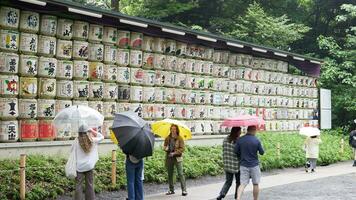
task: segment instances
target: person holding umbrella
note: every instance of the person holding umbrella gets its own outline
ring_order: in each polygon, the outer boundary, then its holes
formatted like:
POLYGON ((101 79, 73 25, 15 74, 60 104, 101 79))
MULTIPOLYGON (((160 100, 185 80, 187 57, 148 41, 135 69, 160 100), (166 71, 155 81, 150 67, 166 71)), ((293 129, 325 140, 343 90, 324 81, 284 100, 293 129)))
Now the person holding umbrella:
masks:
POLYGON ((305 167, 305 171, 308 172, 310 167, 312 173, 316 171, 315 170, 319 153, 319 145, 321 142, 321 140, 319 136, 321 131, 317 128, 313 127, 309 127, 308 123, 305 127, 301 128, 299 132, 302 135, 307 136, 307 137, 304 142, 304 150, 306 154, 306 159, 307 159, 305 167))
POLYGON ((354 156, 354 160, 353 167, 356 167, 356 126, 355 128, 356 124, 356 118, 354 121, 353 128, 351 128, 352 131, 350 132, 349 139, 349 143, 350 145, 353 149, 354 156))
POLYGON ((234 151, 235 144, 239 137, 240 137, 241 131, 241 127, 233 127, 230 134, 224 139, 223 144, 223 156, 224 170, 226 175, 226 179, 222 189, 221 188, 220 194, 217 198, 217 200, 219 200, 223 199, 226 195, 230 187, 231 187, 234 176, 235 176, 236 181, 235 200, 237 197, 237 190, 240 184, 239 159, 234 151))

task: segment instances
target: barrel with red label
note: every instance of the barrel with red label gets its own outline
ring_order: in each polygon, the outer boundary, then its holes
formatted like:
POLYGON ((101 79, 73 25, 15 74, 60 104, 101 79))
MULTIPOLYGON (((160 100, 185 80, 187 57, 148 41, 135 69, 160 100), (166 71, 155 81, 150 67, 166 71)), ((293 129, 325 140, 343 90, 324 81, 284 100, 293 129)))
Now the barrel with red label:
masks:
POLYGON ((55 131, 54 127, 52 123, 52 120, 39 120, 38 127, 38 140, 43 141, 50 141, 54 139, 55 137, 55 131))
POLYGON ((38 121, 36 120, 20 120, 19 124, 20 128, 20 141, 34 141, 38 139, 38 121))

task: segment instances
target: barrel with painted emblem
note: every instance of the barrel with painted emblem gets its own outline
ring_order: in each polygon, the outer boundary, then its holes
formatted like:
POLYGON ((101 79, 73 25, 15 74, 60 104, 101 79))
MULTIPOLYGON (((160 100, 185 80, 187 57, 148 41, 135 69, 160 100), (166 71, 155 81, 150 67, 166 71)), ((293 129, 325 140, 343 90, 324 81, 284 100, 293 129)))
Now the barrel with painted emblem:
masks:
POLYGON ((162 54, 154 54, 154 69, 163 69, 166 64, 166 56, 162 54))
POLYGON ((156 87, 155 90, 155 95, 154 93, 155 98, 155 102, 158 103, 162 103, 166 102, 166 92, 167 88, 161 87, 156 87))
POLYGON ((0 143, 3 142, 7 142, 5 143, 12 142, 17 142, 18 140, 19 133, 18 122, 17 120, 11 120, 7 121, 0 121, 0 143))
POLYGON ((142 48, 143 38, 143 34, 138 32, 131 32, 130 46, 132 49, 136 49, 141 50, 142 48))
POLYGON ((155 102, 155 88, 153 87, 143 87, 143 102, 147 102, 151 103, 155 102))
POLYGON ((197 93, 199 93, 195 90, 191 90, 189 93, 188 102, 190 104, 197 104, 197 93))
POLYGON ((136 85, 140 85, 144 83, 144 79, 145 75, 146 75, 145 70, 138 68, 131 68, 130 79, 130 83, 136 85))
POLYGON ((71 99, 73 98, 73 94, 74 86, 73 81, 69 80, 57 80, 56 85, 56 97, 60 99, 71 99))
POLYGON ((89 96, 89 82, 87 81, 74 81, 74 88, 73 86, 74 90, 73 97, 75 99, 87 99, 89 96))
POLYGON ((125 67, 129 65, 130 63, 130 50, 126 49, 117 49, 117 62, 116 62, 119 66, 123 66, 125 67))
POLYGON ((18 99, 16 98, 0 98, 0 119, 16 119, 19 115, 18 103, 18 99))
POLYGON ((180 42, 176 42, 176 49, 175 54, 178 56, 185 56, 187 53, 187 43, 180 42))
POLYGON ((20 132, 19 137, 20 141, 34 141, 38 139, 38 121, 36 120, 21 120, 20 119, 19 124, 20 129, 19 134, 20 132))
POLYGON ((144 52, 143 55, 143 68, 149 69, 153 69, 154 67, 154 54, 152 53, 144 52))
POLYGON ((89 55, 88 60, 91 61, 103 61, 104 57, 104 45, 102 44, 90 43, 89 46, 89 55))
POLYGON ((116 68, 118 69, 117 75, 118 73, 117 82, 119 83, 123 83, 127 84, 130 83, 131 73, 131 68, 125 67, 120 67, 116 68))
POLYGON ((168 54, 174 54, 176 53, 177 45, 175 40, 167 39, 166 42, 165 49, 165 53, 168 54))
POLYGON ((130 96, 131 92, 130 91, 131 87, 128 85, 119 85, 118 88, 118 101, 121 102, 128 102, 130 100, 130 96))
POLYGON ((165 114, 167 118, 173 119, 177 118, 177 110, 175 105, 173 104, 166 104, 166 106, 165 110, 166 114, 165 114))
POLYGON ((143 116, 143 104, 137 103, 132 103, 134 104, 130 104, 130 111, 135 112, 138 116, 142 118, 143 116))
POLYGON ((103 98, 105 100, 110 100, 114 101, 118 99, 118 87, 116 83, 104 83, 104 87, 103 98))
POLYGON ((19 25, 20 21, 20 10, 18 9, 13 8, 4 6, 1 6, 0 11, 0 27, 4 28, 17 29, 19 25))
POLYGON ((89 27, 89 23, 87 22, 75 20, 73 26, 73 36, 72 34, 73 39, 78 40, 86 40, 88 39, 89 27))
POLYGON ((89 55, 89 43, 84 41, 76 41, 76 39, 73 43, 73 58, 75 59, 84 60, 88 59, 89 55))
POLYGON ((30 54, 35 54, 37 53, 38 41, 38 36, 37 34, 27 33, 21 32, 20 35, 20 51, 21 53, 30 54))
POLYGON ((21 119, 35 119, 37 116, 37 100, 35 99, 19 99, 18 102, 19 102, 18 107, 19 105, 19 116, 17 116, 21 119))
POLYGON ((185 88, 187 79, 187 74, 181 73, 177 73, 176 76, 177 74, 176 79, 176 83, 178 88, 185 88))
POLYGON ((153 39, 153 51, 157 53, 164 53, 166 48, 165 47, 165 40, 166 39, 157 37, 153 39))
POLYGON ((60 18, 62 19, 58 19, 57 24, 58 22, 57 28, 57 32, 56 34, 57 38, 69 40, 72 39, 73 27, 73 20, 66 19, 60 18))
POLYGON ((130 111, 130 105, 132 104, 128 103, 117 103, 117 110, 119 113, 122 112, 130 111))
POLYGON ((18 73, 19 63, 19 57, 17 54, 13 53, 0 52, 0 73, 5 74, 16 74, 18 73))
POLYGON ((104 112, 103 107, 103 102, 101 101, 89 101, 88 104, 88 106, 96 110, 101 114, 105 114, 102 112, 104 112))
POLYGON ((53 58, 41 57, 39 59, 38 76, 41 77, 45 77, 52 78, 56 77, 57 65, 57 59, 53 58))
POLYGON ((41 55, 45 56, 52 57, 56 55, 56 51, 57 39, 54 37, 49 36, 39 35, 38 42, 38 54, 41 55))
POLYGON ((103 102, 103 115, 105 119, 114 119, 115 115, 117 112, 117 103, 114 101, 106 101, 108 102, 103 102))
POLYGON ((54 126, 51 119, 50 120, 43 119, 38 121, 38 140, 43 141, 52 141, 56 137, 55 132, 56 134, 54 126))
POLYGON ((164 67, 165 70, 172 71, 177 71, 177 57, 175 56, 167 56, 166 59, 166 65, 164 67))
POLYGON ((186 71, 187 64, 187 60, 184 58, 178 57, 177 60, 177 72, 185 73, 186 71))
POLYGON ((106 82, 117 82, 118 76, 118 67, 115 65, 106 65, 104 66, 103 77, 103 81, 106 82))
POLYGON ((20 21, 20 25, 19 27, 20 31, 36 33, 39 31, 40 18, 39 13, 28 11, 21 11, 20 21))
POLYGON ((38 99, 38 109, 37 118, 40 119, 50 119, 54 118, 56 113, 55 112, 55 102, 57 102, 53 99, 38 99))
POLYGON ((195 63, 195 67, 193 73, 196 74, 202 74, 203 64, 204 61, 200 60, 196 60, 195 63))
POLYGON ((114 64, 116 63, 118 59, 117 58, 117 51, 118 51, 116 47, 112 45, 113 46, 105 45, 104 50, 104 63, 110 64, 114 64))
POLYGON ((156 72, 152 70, 146 70, 145 73, 143 84, 149 86, 154 86, 155 84, 156 76, 156 72))
POLYGON ((41 15, 41 22, 40 33, 43 35, 51 36, 55 36, 57 32, 57 18, 56 16, 48 15, 41 15))
POLYGON ((38 91, 37 84, 37 78, 27 77, 20 77, 20 86, 19 93, 20 97, 29 98, 36 97, 37 95, 37 89, 38 91))
POLYGON ((129 31, 119 30, 118 31, 118 35, 117 46, 121 48, 128 48, 130 44, 130 33, 129 31))
POLYGON ((63 40, 59 39, 58 38, 57 43, 56 57, 62 59, 71 59, 72 57, 73 44, 72 41, 68 40, 63 40))
POLYGON ((4 51, 7 51, 16 52, 19 50, 20 46, 19 47, 20 41, 19 32, 11 30, 7 30, 1 29, 0 32, 0 49, 4 51))
POLYGON ((142 66, 142 62, 143 58, 142 51, 136 50, 130 50, 130 58, 129 62, 131 67, 140 67, 142 66))
POLYGON ((87 61, 81 61, 75 60, 73 63, 73 79, 84 79, 84 80, 88 79, 89 75, 89 62, 87 61))
POLYGON ((155 104, 144 104, 143 107, 143 118, 146 119, 154 119, 156 114, 155 112, 155 108, 156 108, 155 104))
POLYGON ((39 78, 38 81, 38 96, 41 98, 54 98, 56 95, 56 79, 44 78, 39 78))
POLYGON ((72 106, 72 101, 70 100, 56 100, 55 107, 55 112, 58 113, 64 109, 69 107, 72 106))
POLYGON ((89 84, 89 100, 101 100, 103 98, 104 86, 103 82, 95 81, 90 81, 89 84))
POLYGON ((29 55, 20 55, 20 65, 19 72, 21 76, 35 76, 37 75, 38 63, 38 57, 29 55))
POLYGON ((103 76, 104 68, 104 64, 100 62, 90 62, 89 65, 89 79, 92 80, 102 80, 103 76))
POLYGON ((207 77, 203 76, 197 76, 197 83, 198 87, 197 89, 203 90, 207 89, 207 77))
POLYGON ((117 29, 113 27, 109 27, 105 26, 103 32, 103 43, 106 44, 111 44, 113 45, 117 43, 118 38, 117 33, 117 29))
POLYGON ((7 96, 17 96, 19 91, 19 77, 15 75, 0 75, 0 94, 2 97, 7 96))
POLYGON ((145 36, 147 35, 143 36, 142 50, 146 52, 151 52, 153 51, 154 43, 154 38, 149 36, 145 36))
POLYGON ((57 63, 56 78, 59 79, 72 79, 73 75, 73 61, 63 60, 58 60, 57 63))
POLYGON ((143 87, 139 86, 131 86, 130 91, 130 102, 142 102, 143 98, 143 87))
POLYGON ((102 42, 103 38, 103 29, 104 29, 102 25, 92 24, 90 24, 89 29, 89 41, 94 43, 98 43, 102 42))
POLYGON ((204 91, 198 91, 197 94, 197 103, 200 104, 206 104, 207 100, 207 96, 208 97, 206 92, 204 91))

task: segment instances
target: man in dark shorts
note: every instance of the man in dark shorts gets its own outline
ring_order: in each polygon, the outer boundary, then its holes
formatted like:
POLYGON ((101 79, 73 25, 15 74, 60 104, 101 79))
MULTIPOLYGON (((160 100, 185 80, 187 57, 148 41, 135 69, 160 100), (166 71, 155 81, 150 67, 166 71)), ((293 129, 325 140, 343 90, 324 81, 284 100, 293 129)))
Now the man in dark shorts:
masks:
POLYGON ((257 132, 256 126, 249 126, 247 130, 247 134, 239 139, 236 143, 235 149, 235 153, 240 157, 240 185, 238 189, 238 193, 237 200, 241 200, 242 194, 245 188, 249 183, 250 178, 252 179, 253 187, 253 194, 254 200, 258 200, 259 190, 259 184, 261 176, 261 172, 257 153, 264 155, 264 150, 259 139, 255 136, 257 132))

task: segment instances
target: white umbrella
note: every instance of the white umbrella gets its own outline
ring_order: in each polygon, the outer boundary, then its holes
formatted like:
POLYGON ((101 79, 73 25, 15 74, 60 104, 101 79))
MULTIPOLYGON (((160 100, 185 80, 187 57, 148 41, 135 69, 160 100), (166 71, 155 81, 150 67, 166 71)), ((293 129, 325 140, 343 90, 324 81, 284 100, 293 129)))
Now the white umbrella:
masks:
POLYGON ((85 125, 89 127, 90 128, 96 128, 103 125, 104 118, 105 117, 96 110, 86 106, 76 105, 75 106, 71 106, 60 111, 55 117, 53 122, 56 129, 61 130, 65 129, 67 131, 78 132, 78 130, 81 125, 85 125))
POLYGON ((310 137, 311 136, 316 136, 320 135, 320 130, 318 128, 312 127, 302 127, 299 132, 299 134, 310 137))

